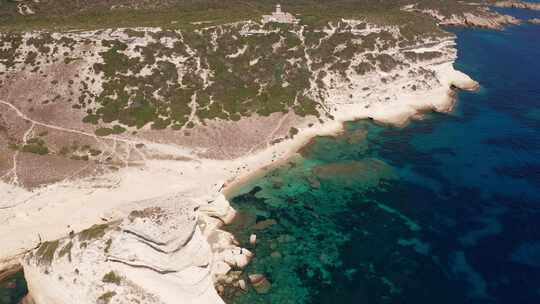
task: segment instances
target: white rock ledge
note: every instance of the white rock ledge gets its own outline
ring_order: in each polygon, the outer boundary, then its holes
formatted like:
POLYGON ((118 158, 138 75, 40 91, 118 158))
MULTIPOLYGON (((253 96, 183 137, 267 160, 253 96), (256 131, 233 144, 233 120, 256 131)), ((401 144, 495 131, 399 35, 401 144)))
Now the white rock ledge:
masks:
MULTIPOLYGON (((129 216, 120 222, 100 225, 58 241, 43 243, 41 247, 27 254, 22 261, 29 290, 28 303, 46 304, 145 303, 194 303, 224 303, 214 288, 215 283, 227 280, 229 284, 238 283, 227 277, 232 267, 241 268, 246 266, 252 255, 249 251, 236 246, 234 238, 228 233, 215 228, 220 225, 206 221, 219 218, 218 222, 224 222, 232 216, 228 214, 232 209, 222 195, 213 201, 218 203, 205 205, 204 211, 200 210, 197 203, 179 195, 173 195, 152 202, 151 206, 131 212, 129 216), (211 247, 200 226, 213 227, 214 240, 211 247)), ((148 202, 140 204, 146 206, 148 202)))

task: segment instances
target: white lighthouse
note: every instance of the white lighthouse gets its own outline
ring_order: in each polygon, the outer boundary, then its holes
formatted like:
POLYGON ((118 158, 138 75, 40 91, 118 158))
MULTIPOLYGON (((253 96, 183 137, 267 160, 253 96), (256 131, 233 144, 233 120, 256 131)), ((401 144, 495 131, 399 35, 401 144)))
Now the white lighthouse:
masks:
POLYGON ((263 15, 262 18, 262 22, 265 23, 273 22, 280 23, 296 23, 299 21, 292 14, 285 12, 283 12, 280 4, 276 4, 275 11, 270 15, 263 15))

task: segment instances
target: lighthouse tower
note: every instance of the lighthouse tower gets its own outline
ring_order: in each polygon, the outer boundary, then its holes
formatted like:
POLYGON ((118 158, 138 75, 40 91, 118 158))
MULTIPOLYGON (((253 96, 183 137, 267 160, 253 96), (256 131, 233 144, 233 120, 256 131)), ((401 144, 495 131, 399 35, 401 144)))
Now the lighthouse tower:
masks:
POLYGON ((262 18, 262 22, 265 23, 271 22, 282 23, 297 23, 298 21, 292 14, 285 12, 283 12, 280 4, 276 4, 275 11, 270 15, 263 15, 262 18))

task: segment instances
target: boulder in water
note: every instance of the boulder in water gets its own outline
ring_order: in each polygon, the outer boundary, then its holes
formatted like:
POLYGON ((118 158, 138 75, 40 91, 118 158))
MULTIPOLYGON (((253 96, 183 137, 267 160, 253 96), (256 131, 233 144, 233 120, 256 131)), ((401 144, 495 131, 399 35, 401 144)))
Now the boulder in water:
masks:
POLYGON ((267 280, 265 276, 261 274, 253 274, 248 276, 252 285, 256 292, 260 294, 265 294, 269 292, 271 288, 271 283, 267 280))

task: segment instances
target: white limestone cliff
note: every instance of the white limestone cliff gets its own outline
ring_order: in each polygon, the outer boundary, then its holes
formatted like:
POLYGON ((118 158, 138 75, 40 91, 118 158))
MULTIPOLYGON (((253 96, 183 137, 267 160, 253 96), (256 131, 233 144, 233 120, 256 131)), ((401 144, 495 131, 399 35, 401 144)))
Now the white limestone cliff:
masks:
MULTIPOLYGON (((43 243, 40 247, 25 256, 23 262, 29 293, 27 301, 32 300, 34 304, 111 303, 223 303, 215 289, 214 284, 226 279, 231 267, 245 267, 251 256, 250 252, 235 245, 234 240, 228 233, 214 228, 211 244, 200 226, 206 224, 207 214, 216 215, 229 206, 221 200, 222 210, 214 209, 205 206, 205 211, 196 211, 200 205, 182 196, 175 195, 148 202, 138 203, 143 208, 131 212, 128 217, 121 221, 96 225, 79 233, 57 241, 43 243)), ((226 212, 219 215, 225 218, 230 215, 226 212)))

